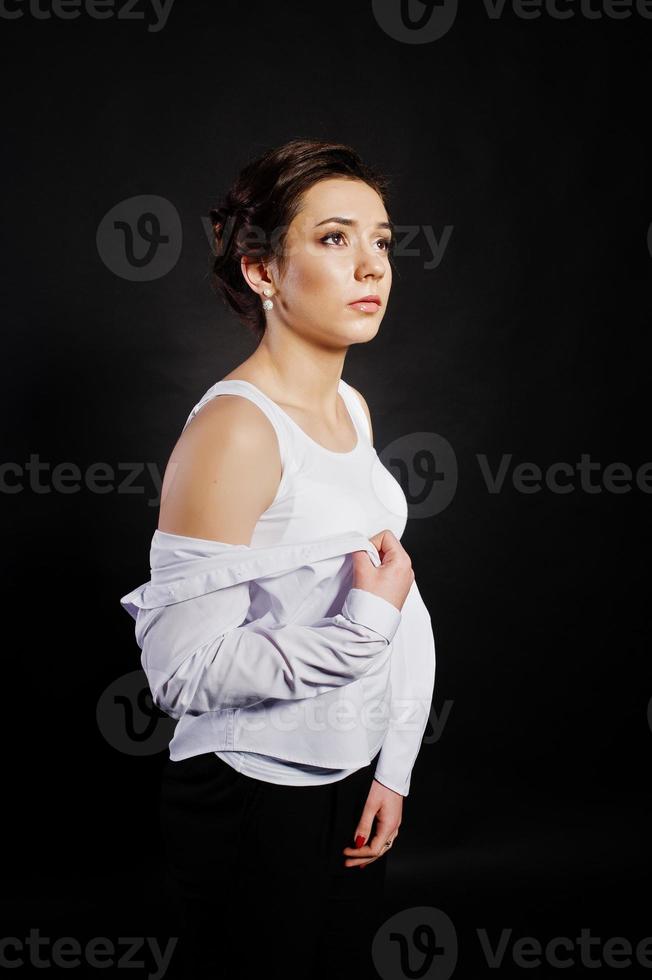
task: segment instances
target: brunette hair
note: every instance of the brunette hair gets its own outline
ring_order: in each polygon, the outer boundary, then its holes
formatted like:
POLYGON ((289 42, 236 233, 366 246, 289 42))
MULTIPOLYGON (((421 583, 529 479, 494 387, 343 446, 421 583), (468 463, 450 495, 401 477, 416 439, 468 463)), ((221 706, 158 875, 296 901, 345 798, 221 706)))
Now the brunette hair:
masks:
POLYGON ((249 287, 242 274, 241 259, 245 254, 266 261, 276 258, 282 270, 284 262, 284 245, 289 225, 301 208, 303 194, 318 181, 335 176, 342 176, 363 181, 376 190, 386 207, 389 190, 388 177, 368 167, 353 148, 345 144, 306 138, 296 138, 278 147, 269 149, 242 169, 219 205, 208 212, 212 224, 213 236, 210 277, 213 288, 220 294, 242 323, 259 341, 265 332, 266 322, 260 296, 249 287))

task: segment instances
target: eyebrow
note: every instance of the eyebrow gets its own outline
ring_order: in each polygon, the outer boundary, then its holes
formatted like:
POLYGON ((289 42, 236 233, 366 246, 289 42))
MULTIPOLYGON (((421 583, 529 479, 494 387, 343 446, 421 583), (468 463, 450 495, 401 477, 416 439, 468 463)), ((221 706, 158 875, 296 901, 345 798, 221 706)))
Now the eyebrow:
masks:
MULTIPOLYGON (((352 219, 336 216, 335 216, 324 220, 315 225, 314 227, 318 227, 324 224, 333 222, 351 226, 357 226, 358 222, 352 219)), ((390 222, 377 222, 374 227, 379 228, 384 228, 393 231, 393 224, 390 222)))

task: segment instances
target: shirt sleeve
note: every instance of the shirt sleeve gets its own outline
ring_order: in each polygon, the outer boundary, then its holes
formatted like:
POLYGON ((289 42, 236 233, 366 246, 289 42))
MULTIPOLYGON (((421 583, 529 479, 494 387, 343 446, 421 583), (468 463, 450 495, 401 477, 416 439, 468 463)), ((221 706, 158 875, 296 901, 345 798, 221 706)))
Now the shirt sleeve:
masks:
POLYGON ((388 648, 401 622, 401 611, 386 599, 357 587, 349 589, 340 613, 308 625, 293 624, 267 625, 261 620, 244 622, 250 602, 248 584, 243 582, 221 590, 157 608, 139 610, 135 634, 142 651, 141 659, 155 703, 173 718, 216 710, 248 707, 266 699, 300 699, 314 697, 359 679, 388 648))
POLYGON ((402 610, 401 638, 393 646, 390 668, 391 695, 389 724, 377 762, 374 777, 379 782, 403 796, 409 795, 412 770, 420 749, 432 702, 434 687, 436 663, 435 644, 430 615, 414 581, 402 610))

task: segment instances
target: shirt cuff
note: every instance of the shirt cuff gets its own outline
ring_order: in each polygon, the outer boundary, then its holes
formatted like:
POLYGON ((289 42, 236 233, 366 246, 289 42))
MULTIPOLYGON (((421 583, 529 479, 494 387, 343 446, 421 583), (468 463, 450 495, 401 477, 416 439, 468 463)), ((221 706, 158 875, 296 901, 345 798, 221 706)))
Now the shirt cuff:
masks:
POLYGON ((367 627, 377 632, 391 642, 399 626, 402 616, 401 611, 389 601, 374 593, 357 588, 351 588, 348 593, 342 609, 342 615, 354 622, 367 627))
POLYGON ((406 798, 409 794, 409 790, 410 778, 409 778, 401 783, 398 783, 391 778, 387 778, 377 769, 374 775, 374 779, 378 782, 402 796, 406 798))

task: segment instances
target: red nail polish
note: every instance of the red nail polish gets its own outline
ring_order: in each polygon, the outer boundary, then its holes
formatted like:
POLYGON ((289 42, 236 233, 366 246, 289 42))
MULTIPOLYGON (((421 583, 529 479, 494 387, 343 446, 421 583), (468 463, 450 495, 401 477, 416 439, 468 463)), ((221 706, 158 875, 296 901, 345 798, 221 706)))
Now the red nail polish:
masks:
POLYGON ((355 848, 359 848, 363 846, 365 842, 365 837, 361 835, 358 835, 355 839, 355 848))

